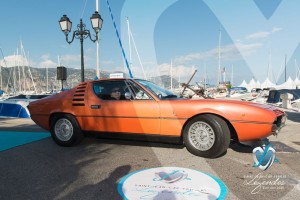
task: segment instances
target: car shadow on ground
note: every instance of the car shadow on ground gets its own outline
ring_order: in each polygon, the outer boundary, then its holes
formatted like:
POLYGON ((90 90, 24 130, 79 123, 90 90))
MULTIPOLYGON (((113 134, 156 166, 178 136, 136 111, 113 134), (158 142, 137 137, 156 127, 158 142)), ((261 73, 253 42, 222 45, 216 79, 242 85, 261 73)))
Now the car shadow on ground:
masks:
POLYGON ((71 193, 67 196, 65 196, 65 199, 75 199, 79 197, 83 197, 82 193, 83 194, 85 194, 87 190, 88 191, 97 191, 94 195, 90 195, 92 198, 97 199, 107 199, 113 196, 113 199, 123 199, 118 195, 116 191, 119 185, 119 179, 123 177, 129 173, 130 173, 131 167, 130 165, 123 165, 125 166, 120 166, 116 168, 113 172, 111 172, 107 178, 95 184, 91 184, 85 185, 71 193))
POLYGON ((165 142, 157 142, 149 141, 146 136, 144 139, 140 140, 136 140, 120 138, 117 139, 113 138, 107 138, 99 136, 92 134, 87 134, 86 137, 102 143, 109 144, 127 145, 130 146, 137 146, 154 147, 167 148, 182 149, 186 147, 181 143, 177 144, 176 144, 165 142))
MULTIPOLYGON (((101 142, 99 143, 112 144, 120 145, 133 146, 153 147, 166 148, 181 149, 185 148, 184 144, 181 143, 177 144, 168 143, 164 142, 155 142, 147 141, 147 140, 146 136, 145 139, 141 141, 142 140, 138 140, 118 139, 104 138, 93 134, 90 134, 86 135, 87 140, 88 139, 96 141, 94 142, 96 143, 101 142)), ((242 143, 235 141, 231 141, 229 148, 236 152, 243 153, 252 153, 254 148, 262 145, 262 141, 256 141, 249 143, 242 143)), ((217 157, 221 157, 227 154, 227 151, 222 154, 217 157)))
POLYGON ((269 142, 268 140, 264 140, 260 141, 255 141, 247 143, 231 142, 230 146, 228 147, 237 152, 244 153, 252 153, 254 148, 259 147, 263 147, 263 145, 267 145, 269 144, 277 151, 275 152, 291 153, 299 153, 299 151, 281 142, 277 141, 273 141, 269 142))
POLYGON ((244 144, 236 141, 232 141, 229 146, 229 148, 230 148, 234 151, 242 153, 252 153, 252 152, 254 148, 252 145, 244 144))
MULTIPOLYGON (((0 198, 5 195, 6 199, 33 199, 84 199, 88 200, 99 199, 122 199, 117 190, 120 180, 130 172, 140 169, 140 163, 147 163, 140 158, 145 152, 145 148, 141 148, 134 154, 128 155, 127 151, 123 151, 116 145, 90 145, 97 143, 89 140, 84 141, 80 144, 76 146, 68 148, 58 146, 52 140, 48 139, 14 148, 1 152, 0 161, 2 163, 0 171, 1 176, 0 178, 1 182, 5 183, 5 187, 0 187, 0 198), (128 160, 133 161, 128 165, 128 160)), ((159 166, 160 163, 154 154, 149 154, 153 156, 148 158, 154 166, 159 166)))

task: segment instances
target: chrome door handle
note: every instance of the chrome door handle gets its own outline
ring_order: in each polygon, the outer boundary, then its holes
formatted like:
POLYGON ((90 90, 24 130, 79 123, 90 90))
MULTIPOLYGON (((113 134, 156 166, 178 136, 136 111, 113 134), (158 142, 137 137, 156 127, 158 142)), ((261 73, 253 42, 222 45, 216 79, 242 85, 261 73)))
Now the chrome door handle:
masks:
POLYGON ((101 107, 101 105, 91 105, 91 109, 100 109, 101 107))

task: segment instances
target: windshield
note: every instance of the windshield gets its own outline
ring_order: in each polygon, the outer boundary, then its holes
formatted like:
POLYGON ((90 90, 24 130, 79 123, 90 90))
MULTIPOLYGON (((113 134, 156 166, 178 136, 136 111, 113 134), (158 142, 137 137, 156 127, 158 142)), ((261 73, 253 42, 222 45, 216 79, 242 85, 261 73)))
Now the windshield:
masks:
POLYGON ((151 82, 144 80, 135 80, 138 82, 148 89, 149 90, 155 95, 161 99, 172 98, 177 98, 178 96, 172 93, 172 92, 165 89, 151 82))

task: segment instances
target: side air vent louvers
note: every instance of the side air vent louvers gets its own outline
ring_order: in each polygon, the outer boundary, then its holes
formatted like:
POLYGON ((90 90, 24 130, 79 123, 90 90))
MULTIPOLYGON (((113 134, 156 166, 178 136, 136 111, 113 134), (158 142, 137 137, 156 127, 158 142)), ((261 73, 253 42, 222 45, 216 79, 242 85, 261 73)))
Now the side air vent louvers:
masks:
POLYGON ((84 100, 86 91, 86 83, 82 83, 84 84, 80 84, 76 89, 72 100, 72 106, 85 106, 84 100))

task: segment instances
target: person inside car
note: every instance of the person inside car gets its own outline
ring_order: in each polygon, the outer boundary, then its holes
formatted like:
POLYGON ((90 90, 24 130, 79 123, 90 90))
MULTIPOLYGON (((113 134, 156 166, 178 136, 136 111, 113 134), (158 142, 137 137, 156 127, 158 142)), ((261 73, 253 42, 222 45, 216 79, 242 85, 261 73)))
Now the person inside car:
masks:
POLYGON ((120 100, 121 96, 121 89, 119 87, 115 87, 111 90, 110 95, 109 101, 110 100, 120 100))

